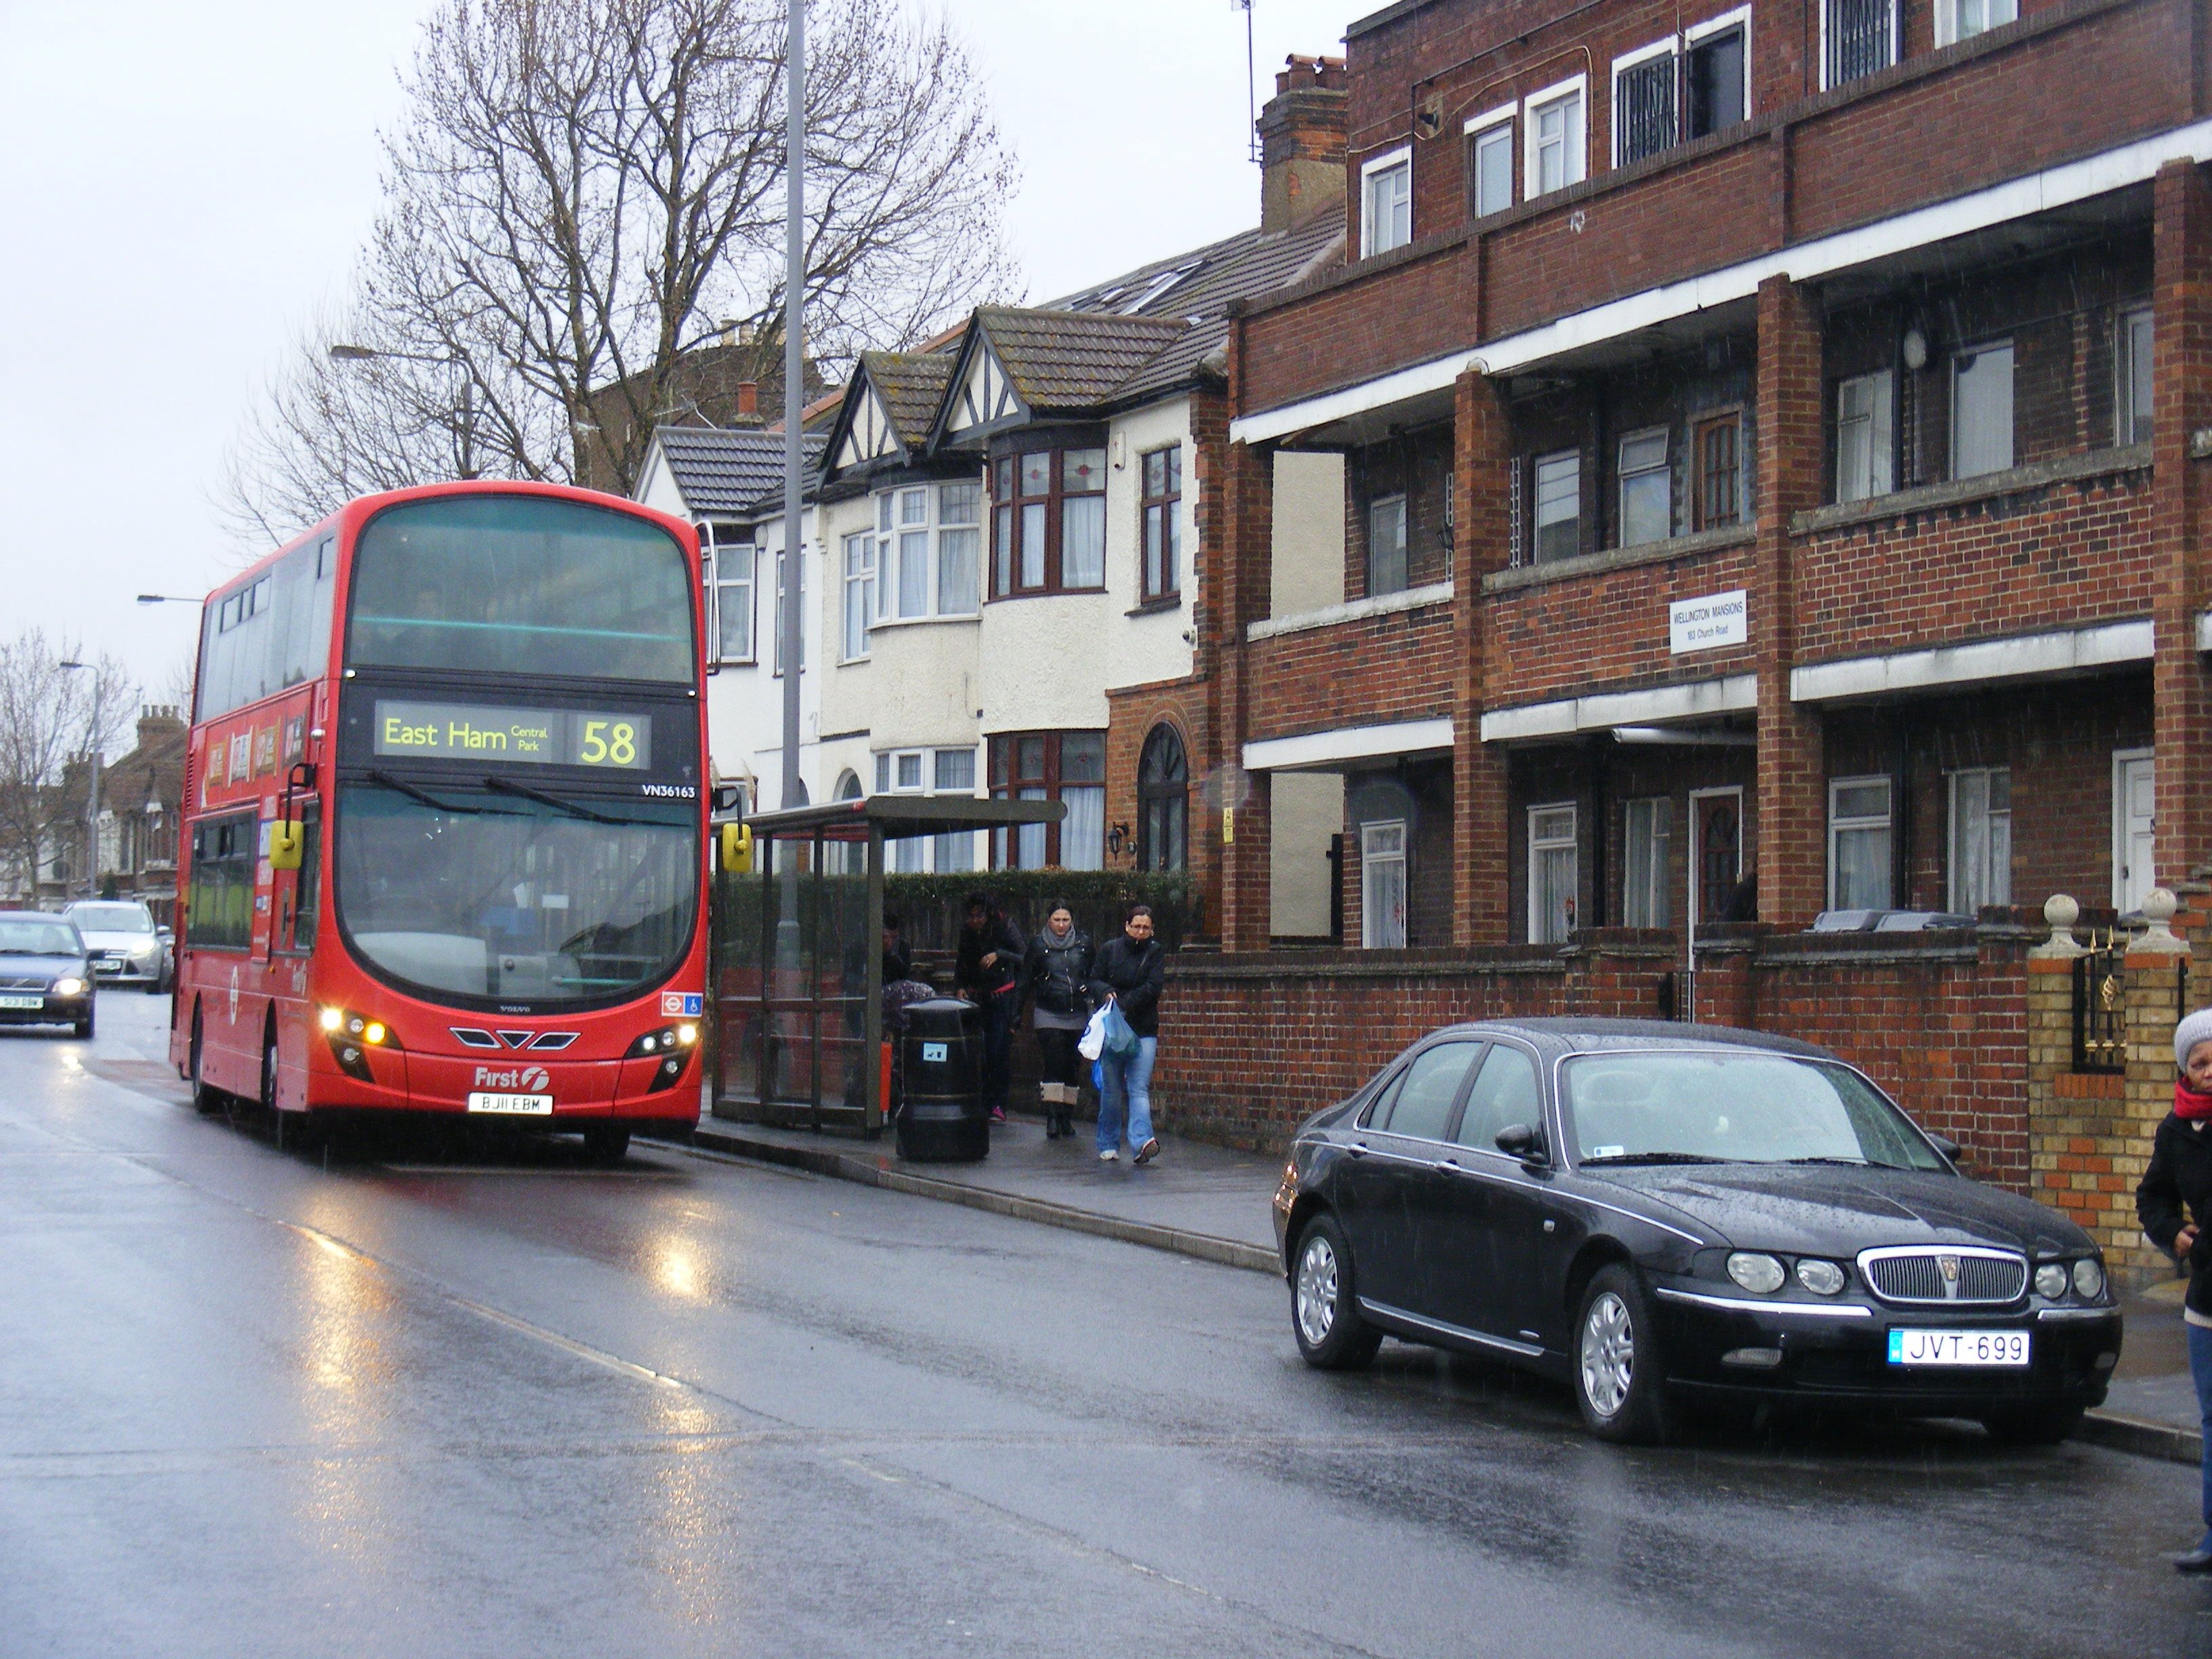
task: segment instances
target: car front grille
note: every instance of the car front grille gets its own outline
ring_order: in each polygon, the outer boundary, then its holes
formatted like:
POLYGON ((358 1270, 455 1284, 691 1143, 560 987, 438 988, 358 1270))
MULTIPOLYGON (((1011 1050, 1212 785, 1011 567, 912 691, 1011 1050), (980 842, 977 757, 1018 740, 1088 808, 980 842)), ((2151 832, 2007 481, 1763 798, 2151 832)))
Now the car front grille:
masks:
POLYGON ((2027 1289, 2028 1269, 2025 1257, 2017 1252, 1970 1247, 1953 1249, 1913 1247, 1873 1249, 1861 1253, 1858 1261, 1862 1275, 1879 1298, 1894 1304, 1929 1305, 2002 1305, 2017 1300, 2027 1289))
POLYGON ((0 991, 13 992, 45 992, 49 989, 50 981, 46 976, 19 976, 0 977, 0 991))

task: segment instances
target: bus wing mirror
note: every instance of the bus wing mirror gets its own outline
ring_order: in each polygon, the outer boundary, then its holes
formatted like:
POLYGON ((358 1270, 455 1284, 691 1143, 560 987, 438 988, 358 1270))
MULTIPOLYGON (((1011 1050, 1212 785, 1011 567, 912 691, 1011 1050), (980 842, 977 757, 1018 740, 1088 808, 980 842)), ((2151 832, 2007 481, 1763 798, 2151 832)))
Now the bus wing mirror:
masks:
POLYGON ((729 813, 737 811, 743 803, 743 786, 733 781, 714 785, 712 793, 713 810, 718 813, 729 813))
POLYGON ((736 874, 748 873, 752 870, 753 837, 750 824, 726 823, 720 827, 721 866, 724 872, 736 874))
POLYGON ((304 835, 303 825, 296 821, 281 821, 271 824, 269 858, 271 869, 276 871, 296 872, 301 868, 303 860, 304 835))

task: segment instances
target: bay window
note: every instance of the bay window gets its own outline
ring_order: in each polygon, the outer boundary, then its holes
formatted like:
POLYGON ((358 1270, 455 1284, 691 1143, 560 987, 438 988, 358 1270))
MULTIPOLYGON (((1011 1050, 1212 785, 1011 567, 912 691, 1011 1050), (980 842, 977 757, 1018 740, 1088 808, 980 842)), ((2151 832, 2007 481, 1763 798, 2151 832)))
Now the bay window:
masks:
POLYGON ((1102 732, 1007 733, 989 738, 991 797, 1001 799, 1060 800, 1068 808, 1060 823, 1023 825, 994 833, 994 862, 998 867, 1026 869, 1055 867, 1079 870, 1103 869, 1104 863, 1105 734, 1102 732))
POLYGON ((1041 592, 1103 591, 1104 581, 1106 451, 1088 447, 1048 449, 997 458, 994 470, 994 514, 992 598, 996 599, 1041 592))

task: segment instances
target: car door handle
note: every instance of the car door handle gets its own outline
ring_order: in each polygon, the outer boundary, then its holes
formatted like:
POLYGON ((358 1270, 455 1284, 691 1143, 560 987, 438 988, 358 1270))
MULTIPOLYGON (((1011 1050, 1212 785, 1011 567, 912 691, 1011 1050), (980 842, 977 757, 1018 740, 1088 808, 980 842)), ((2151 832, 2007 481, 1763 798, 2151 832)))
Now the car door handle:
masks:
POLYGON ((1355 1158, 1365 1158, 1370 1150, 1365 1143, 1353 1142, 1348 1147, 1349 1155, 1355 1158))

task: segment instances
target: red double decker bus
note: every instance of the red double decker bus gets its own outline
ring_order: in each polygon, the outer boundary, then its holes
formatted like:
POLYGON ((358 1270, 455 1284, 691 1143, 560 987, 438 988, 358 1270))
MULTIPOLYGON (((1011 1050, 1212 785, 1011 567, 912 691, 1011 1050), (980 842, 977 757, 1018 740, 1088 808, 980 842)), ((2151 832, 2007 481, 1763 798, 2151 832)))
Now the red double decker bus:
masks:
POLYGON ((364 497, 216 591, 204 613, 182 842, 171 1057, 204 1107, 228 1095, 263 1103, 284 1127, 349 1111, 449 1113, 581 1133, 596 1156, 619 1160, 635 1128, 696 1121, 707 938, 707 793, 697 543, 689 526, 617 499, 557 487, 466 483, 364 497))

